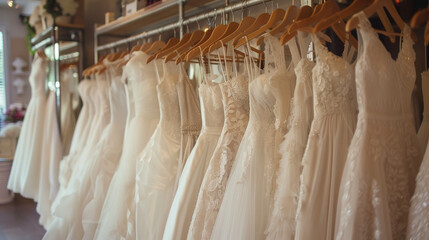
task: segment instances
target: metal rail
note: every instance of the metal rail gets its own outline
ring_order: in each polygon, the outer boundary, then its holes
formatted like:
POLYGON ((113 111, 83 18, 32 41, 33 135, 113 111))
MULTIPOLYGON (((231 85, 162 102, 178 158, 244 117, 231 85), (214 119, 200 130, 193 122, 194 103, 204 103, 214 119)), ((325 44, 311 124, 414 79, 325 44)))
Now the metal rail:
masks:
POLYGON ((273 0, 247 0, 242 2, 227 6, 223 8, 213 10, 213 11, 195 16, 179 22, 166 25, 158 29, 156 29, 145 32, 126 38, 110 43, 99 46, 97 46, 95 51, 97 52, 113 48, 122 45, 142 39, 148 37, 162 33, 176 28, 180 28, 183 32, 183 26, 192 23, 222 14, 227 13, 260 4, 268 2, 273 0))

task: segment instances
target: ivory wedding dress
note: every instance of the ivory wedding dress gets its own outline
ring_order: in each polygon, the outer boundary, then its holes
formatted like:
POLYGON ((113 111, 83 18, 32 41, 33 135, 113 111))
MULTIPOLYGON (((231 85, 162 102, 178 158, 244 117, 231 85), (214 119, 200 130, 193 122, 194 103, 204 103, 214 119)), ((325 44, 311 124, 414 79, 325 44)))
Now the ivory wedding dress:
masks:
POLYGON ((27 110, 17 145, 7 187, 14 192, 20 193, 22 196, 36 200, 39 198, 39 189, 42 147, 44 129, 43 131, 43 126, 45 119, 46 97, 45 90, 47 60, 36 54, 32 64, 29 80, 32 94, 27 110))
POLYGON ((223 129, 216 148, 211 159, 200 188, 195 208, 189 230, 187 238, 197 240, 210 238, 212 231, 223 197, 227 181, 229 177, 232 165, 239 146, 245 131, 249 118, 249 107, 248 80, 246 75, 239 73, 238 75, 226 80, 220 86, 222 93, 222 99, 224 107, 224 115, 225 119, 223 129))
POLYGON ((222 101, 222 97, 219 85, 212 82, 212 78, 203 74, 203 82, 199 88, 199 94, 201 107, 202 123, 202 127, 201 132, 195 145, 186 162, 178 184, 178 188, 171 206, 165 228, 163 238, 164 240, 186 239, 190 223, 197 199, 199 190, 209 163, 219 139, 222 129, 224 119, 222 101))
POLYGON ((275 194, 273 207, 268 227, 266 233, 268 239, 286 239, 293 240, 295 237, 295 217, 299 198, 300 180, 300 176, 302 169, 301 163, 307 143, 313 115, 312 70, 315 64, 306 57, 310 37, 303 38, 302 33, 298 33, 299 51, 295 39, 288 42, 289 49, 291 50, 292 58, 297 58, 295 66, 296 84, 291 105, 291 114, 289 118, 288 130, 280 147, 280 152, 282 155, 279 166, 279 171, 277 179, 277 189, 275 194))
MULTIPOLYGON (((396 60, 392 59, 390 54, 384 47, 377 34, 372 28, 364 12, 357 13, 359 20, 359 54, 356 69, 356 81, 358 97, 359 111, 357 129, 350 146, 341 187, 338 209, 336 232, 336 239, 405 239, 411 197, 414 191, 416 176, 421 159, 418 140, 415 131, 411 105, 411 95, 415 81, 415 54, 409 26, 404 26, 402 47, 396 60)), ((411 219, 418 214, 424 214, 422 207, 425 202, 420 202, 419 194, 428 194, 417 188, 411 211, 411 219)), ((419 219, 416 226, 411 222, 412 229, 420 225, 427 229, 427 225, 419 219)))
POLYGON ((39 197, 37 200, 37 205, 36 210, 40 216, 39 222, 46 230, 53 219, 51 212, 51 206, 57 194, 59 187, 58 176, 59 178, 59 164, 63 155, 63 147, 60 134, 57 115, 56 96, 55 91, 50 91, 47 101, 45 121, 43 128, 44 128, 42 157, 40 173, 39 193, 39 197))
POLYGON ((276 37, 267 34, 265 38, 265 62, 264 74, 257 76, 258 67, 254 67, 252 73, 255 78, 249 83, 250 116, 246 130, 236 155, 219 212, 212 232, 211 239, 222 239, 249 240, 263 239, 270 212, 271 201, 273 197, 276 171, 279 159, 278 147, 286 131, 286 124, 295 83, 295 76, 292 62, 287 69, 284 52, 284 48, 276 37))
POLYGON ((421 74, 422 78, 423 101, 424 111, 423 116, 423 120, 418 130, 418 131, 417 135, 419 140, 420 146, 422 153, 424 153, 426 149, 429 137, 429 71, 426 71, 421 74))
POLYGON ((122 67, 116 65, 128 58, 126 57, 113 62, 104 61, 111 80, 111 84, 109 96, 111 116, 110 122, 102 136, 100 142, 94 150, 94 158, 97 162, 93 167, 89 174, 89 188, 86 194, 84 192, 81 197, 82 205, 82 218, 75 219, 74 224, 82 224, 82 228, 72 236, 82 239, 93 239, 105 197, 112 177, 117 167, 122 152, 125 128, 127 117, 126 101, 125 86, 121 81, 122 71, 122 67))
POLYGON ((349 64, 353 51, 349 51, 346 45, 344 49, 343 58, 335 55, 322 45, 317 36, 313 35, 313 39, 316 52, 316 64, 312 71, 313 76, 314 116, 309 135, 308 141, 302 162, 303 166, 298 207, 297 211, 295 239, 324 239, 329 240, 334 238, 336 215, 336 207, 338 199, 343 168, 346 161, 349 145, 355 131, 357 111, 355 82, 354 77, 354 65, 349 64))
POLYGON ((136 166, 139 154, 144 148, 153 134, 159 121, 159 110, 157 93, 156 89, 157 79, 153 62, 146 65, 146 61, 149 56, 143 51, 134 52, 123 71, 123 80, 127 85, 128 117, 125 129, 123 148, 121 158, 117 169, 111 181, 101 212, 94 238, 101 240, 126 238, 128 230, 127 219, 134 212, 134 190, 135 186, 136 166))
MULTIPOLYGON (((181 115, 180 110, 186 107, 190 107, 189 112, 182 113, 184 123, 189 124, 192 117, 199 118, 199 116, 188 116, 187 113, 193 113, 192 107, 198 107, 192 103, 188 106, 180 106, 179 99, 180 94, 194 94, 194 95, 182 97, 196 97, 187 77, 183 76, 185 74, 181 68, 172 62, 163 63, 164 74, 157 87, 161 116, 158 126, 142 154, 137 166, 136 187, 136 214, 135 223, 136 239, 162 239, 163 234, 171 203, 174 197, 177 174, 182 172, 178 170, 181 153, 181 115), (177 85, 183 85, 176 89, 177 85)), ((194 129, 198 131, 200 126, 197 120, 197 125, 188 125, 188 130, 194 129)))
POLYGON ((87 182, 89 177, 89 172, 91 168, 95 163, 95 159, 93 158, 94 150, 110 121, 110 115, 111 115, 108 98, 110 83, 110 78, 104 73, 96 76, 96 81, 99 99, 97 107, 98 111, 97 115, 91 126, 91 132, 88 137, 86 145, 83 149, 82 153, 76 161, 76 162, 67 187, 61 194, 56 197, 56 205, 53 206, 53 215, 57 217, 49 227, 43 239, 66 239, 64 238, 74 239, 80 237, 73 237, 73 234, 80 232, 81 224, 79 221, 79 225, 74 224, 75 221, 80 218, 82 212, 82 208, 80 199, 83 191, 85 193, 88 186, 87 182))

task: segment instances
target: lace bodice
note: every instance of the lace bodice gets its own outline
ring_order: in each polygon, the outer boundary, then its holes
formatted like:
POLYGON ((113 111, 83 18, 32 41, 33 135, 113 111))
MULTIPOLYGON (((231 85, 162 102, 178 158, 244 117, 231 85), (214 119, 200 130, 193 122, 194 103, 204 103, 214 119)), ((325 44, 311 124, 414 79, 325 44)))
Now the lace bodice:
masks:
POLYGON ((181 127, 181 123, 180 108, 178 100, 178 94, 176 89, 176 85, 178 81, 179 71, 179 67, 172 62, 163 63, 164 74, 160 82, 157 86, 158 97, 160 112, 160 123, 165 130, 170 130, 174 133, 179 134, 181 127))
POLYGON ((131 95, 133 99, 134 111, 136 116, 140 115, 144 115, 147 120, 151 116, 156 119, 159 115, 159 111, 158 98, 156 89, 157 83, 157 78, 155 70, 154 61, 153 61, 146 65, 146 61, 149 56, 146 53, 139 51, 133 53, 133 55, 124 68, 125 73, 123 77, 127 78, 128 80, 127 84, 132 84, 129 88, 131 91, 131 95))
POLYGON ((36 54, 32 64, 32 70, 29 77, 29 81, 31 88, 32 96, 45 96, 45 91, 46 73, 46 69, 48 61, 45 59, 40 57, 36 54))
POLYGON ((313 35, 314 44, 317 56, 316 59, 316 64, 312 71, 313 82, 314 104, 315 117, 330 114, 336 114, 344 112, 356 112, 357 108, 356 101, 354 71, 354 66, 347 62, 345 58, 338 57, 321 44, 317 36, 313 35))
POLYGON ((396 60, 392 59, 390 54, 385 48, 378 38, 378 36, 373 30, 369 22, 366 17, 360 14, 360 21, 359 26, 361 35, 363 40, 359 58, 356 68, 356 74, 358 77, 356 80, 358 94, 357 95, 359 107, 360 111, 371 114, 375 113, 388 116, 410 114, 411 99, 410 97, 413 89, 416 76, 414 67, 415 55, 413 48, 413 43, 410 34, 410 30, 407 25, 404 29, 404 35, 401 49, 396 60))
POLYGON ((199 88, 199 94, 201 107, 202 127, 203 129, 212 128, 222 128, 224 121, 224 112, 222 101, 222 94, 220 88, 218 84, 209 85, 209 83, 203 83, 199 88))

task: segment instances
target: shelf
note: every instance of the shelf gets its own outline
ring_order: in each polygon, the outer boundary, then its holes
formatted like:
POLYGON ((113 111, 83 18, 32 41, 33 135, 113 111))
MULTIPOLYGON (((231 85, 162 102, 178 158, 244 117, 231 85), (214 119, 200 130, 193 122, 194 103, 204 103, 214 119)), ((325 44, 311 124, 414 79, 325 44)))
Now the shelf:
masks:
POLYGON ((34 51, 42 47, 46 46, 51 45, 53 40, 52 37, 55 34, 57 38, 57 41, 80 41, 79 37, 83 31, 83 25, 65 24, 57 24, 46 28, 43 32, 36 36, 31 39, 31 44, 34 51))
POLYGON ((141 30, 147 30, 149 26, 156 27, 154 24, 163 21, 165 26, 165 21, 170 22, 178 21, 179 13, 179 5, 181 1, 184 1, 184 10, 187 18, 189 13, 192 15, 200 13, 216 7, 224 6, 224 1, 206 0, 186 0, 188 1, 178 0, 163 0, 147 7, 141 9, 129 15, 121 17, 105 25, 98 26, 95 31, 96 35, 104 35, 120 37, 127 37, 143 31, 141 30))

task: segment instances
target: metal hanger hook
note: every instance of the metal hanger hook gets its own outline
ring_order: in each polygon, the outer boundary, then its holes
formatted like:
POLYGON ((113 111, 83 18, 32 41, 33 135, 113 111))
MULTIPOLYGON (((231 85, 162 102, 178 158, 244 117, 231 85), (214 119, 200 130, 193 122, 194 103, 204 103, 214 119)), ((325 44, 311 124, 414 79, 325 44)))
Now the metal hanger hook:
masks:
POLYGON ((266 3, 266 0, 263 0, 263 3, 265 7, 265 12, 268 13, 268 7, 266 3))

